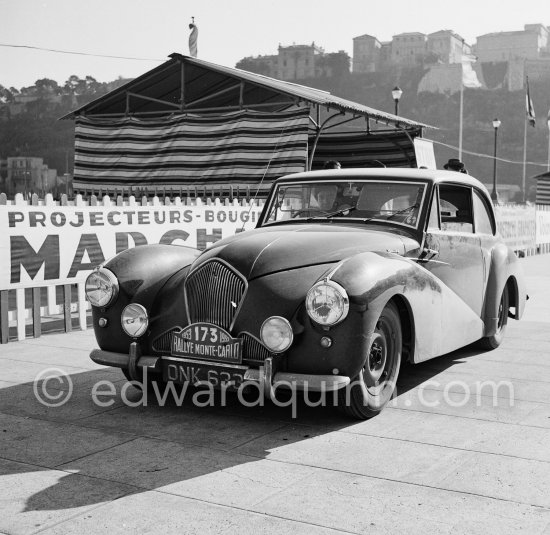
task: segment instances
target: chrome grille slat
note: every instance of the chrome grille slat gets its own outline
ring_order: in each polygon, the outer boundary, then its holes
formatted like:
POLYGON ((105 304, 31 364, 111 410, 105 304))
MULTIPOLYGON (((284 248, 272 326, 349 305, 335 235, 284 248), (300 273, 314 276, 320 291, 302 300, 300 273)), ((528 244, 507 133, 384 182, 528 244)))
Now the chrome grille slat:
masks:
POLYGON ((246 289, 246 282, 242 277, 223 262, 216 259, 206 262, 190 274, 185 283, 185 289, 190 323, 201 322, 206 322, 218 325, 226 330, 230 329, 239 305, 246 289), (238 306, 232 306, 232 301, 238 306))
POLYGON ((171 351, 171 347, 172 333, 180 330, 179 327, 176 327, 162 334, 155 339, 152 344, 152 347, 154 351, 163 353, 171 351))
POLYGON ((238 335, 243 341, 243 361, 264 362, 266 358, 270 357, 272 355, 268 348, 261 343, 258 339, 249 333, 243 332, 238 335))

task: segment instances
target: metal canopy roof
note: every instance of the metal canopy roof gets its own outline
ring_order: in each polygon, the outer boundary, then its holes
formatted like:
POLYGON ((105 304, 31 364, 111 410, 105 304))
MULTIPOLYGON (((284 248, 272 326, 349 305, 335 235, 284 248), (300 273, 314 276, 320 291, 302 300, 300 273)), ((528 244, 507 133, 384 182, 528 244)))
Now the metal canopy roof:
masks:
POLYGON ((261 111, 280 111, 295 106, 316 105, 320 124, 320 110, 342 114, 342 122, 362 118, 394 127, 400 130, 413 130, 418 132, 428 125, 374 109, 355 102, 334 96, 328 92, 212 63, 173 52, 170 60, 111 92, 65 115, 62 119, 73 119, 81 114, 90 117, 119 117, 128 116, 155 117, 175 113, 220 113, 243 109, 255 109, 261 111))

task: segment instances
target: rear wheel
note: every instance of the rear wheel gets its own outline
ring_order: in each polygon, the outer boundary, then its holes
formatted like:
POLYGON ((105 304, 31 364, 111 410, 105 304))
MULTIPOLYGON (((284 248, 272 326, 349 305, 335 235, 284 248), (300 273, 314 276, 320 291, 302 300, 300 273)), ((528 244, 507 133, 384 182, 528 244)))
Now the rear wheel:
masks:
POLYGON ((339 390, 339 408, 351 417, 358 419, 366 419, 377 415, 390 400, 395 389, 395 384, 400 370, 402 347, 402 337, 401 324, 398 311, 395 305, 391 302, 386 305, 377 321, 363 368, 347 387, 339 390))
POLYGON ((498 314, 497 330, 493 335, 482 338, 478 343, 479 347, 486 350, 493 350, 500 346, 504 338, 508 318, 509 304, 509 294, 508 287, 507 284, 504 288, 499 305, 498 314))

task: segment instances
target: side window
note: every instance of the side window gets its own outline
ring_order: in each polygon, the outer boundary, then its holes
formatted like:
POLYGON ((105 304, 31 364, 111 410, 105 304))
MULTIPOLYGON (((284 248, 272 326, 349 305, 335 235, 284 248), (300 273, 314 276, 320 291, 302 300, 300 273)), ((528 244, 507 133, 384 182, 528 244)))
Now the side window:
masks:
POLYGON ((474 210, 475 229, 476 233, 488 234, 493 235, 494 233, 494 229, 488 206, 486 202, 478 191, 474 190, 473 202, 474 210))
POLYGON ((428 224, 428 229, 440 229, 439 220, 439 214, 438 209, 439 205, 437 192, 437 188, 434 188, 431 206, 429 215, 428 224))
POLYGON ((439 189, 441 224, 441 229, 446 231, 457 232, 473 233, 472 195, 470 188, 464 186, 446 185, 440 185, 439 189))

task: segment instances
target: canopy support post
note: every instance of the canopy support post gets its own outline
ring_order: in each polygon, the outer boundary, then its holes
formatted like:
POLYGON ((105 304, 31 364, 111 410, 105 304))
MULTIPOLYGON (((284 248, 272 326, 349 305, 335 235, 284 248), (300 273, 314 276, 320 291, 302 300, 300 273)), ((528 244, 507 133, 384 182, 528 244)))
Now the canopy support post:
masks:
MULTIPOLYGON (((339 112, 335 113, 327 118, 322 124, 317 123, 316 127, 315 129, 316 133, 311 152, 308 164, 308 171, 311 171, 313 161, 318 142, 321 135, 323 129, 329 121, 336 117, 340 115, 346 114, 340 110, 339 112)), ((319 107, 318 109, 318 118, 319 116, 319 107)))

